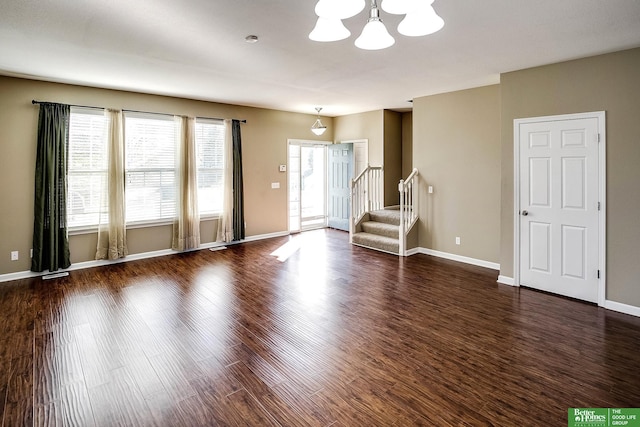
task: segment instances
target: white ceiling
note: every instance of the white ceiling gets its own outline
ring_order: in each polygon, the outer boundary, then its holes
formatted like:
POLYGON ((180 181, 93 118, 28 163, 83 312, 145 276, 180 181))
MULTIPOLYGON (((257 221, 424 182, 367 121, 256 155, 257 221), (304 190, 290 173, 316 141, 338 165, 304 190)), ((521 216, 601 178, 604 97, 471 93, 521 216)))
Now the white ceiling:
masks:
POLYGON ((349 39, 331 43, 312 42, 307 37, 315 23, 314 0, 134 0, 1 0, 0 5, 0 74, 228 103, 314 114, 314 106, 324 106, 323 115, 334 116, 381 109, 406 109, 412 107, 408 100, 427 95, 497 83, 500 73, 640 46, 640 0, 436 0, 433 6, 446 23, 444 29, 430 36, 410 38, 398 34, 396 28, 402 17, 381 13, 381 17, 396 40, 394 47, 379 51, 361 51, 353 45, 367 18, 367 10, 344 21, 352 34, 349 39), (258 35, 259 43, 249 45, 244 39, 249 34, 258 35))

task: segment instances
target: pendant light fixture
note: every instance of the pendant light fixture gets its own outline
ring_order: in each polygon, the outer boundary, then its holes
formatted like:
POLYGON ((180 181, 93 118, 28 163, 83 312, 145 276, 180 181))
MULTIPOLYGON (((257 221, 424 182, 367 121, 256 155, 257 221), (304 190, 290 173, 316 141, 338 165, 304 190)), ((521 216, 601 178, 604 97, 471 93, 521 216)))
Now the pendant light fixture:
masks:
POLYGON ((317 115, 317 119, 311 127, 311 131, 316 135, 319 136, 323 134, 326 130, 327 128, 326 126, 322 124, 319 114, 322 109, 322 107, 316 107, 317 115))
MULTIPOLYGON (((435 0, 379 0, 383 11, 391 14, 406 15, 398 26, 398 32, 403 35, 413 37, 428 35, 436 32, 443 28, 445 22, 436 12, 432 6, 435 0)), ((315 10, 318 19, 314 28, 309 37, 312 41, 326 42, 342 40, 348 38, 351 34, 341 21, 356 15, 362 11, 366 4, 365 0, 319 0, 316 5, 315 10)), ((355 45, 359 48, 367 50, 379 50, 395 45, 395 39, 387 30, 380 17, 380 11, 377 0, 371 0, 371 6, 369 10, 369 17, 360 35, 355 41, 355 45)))

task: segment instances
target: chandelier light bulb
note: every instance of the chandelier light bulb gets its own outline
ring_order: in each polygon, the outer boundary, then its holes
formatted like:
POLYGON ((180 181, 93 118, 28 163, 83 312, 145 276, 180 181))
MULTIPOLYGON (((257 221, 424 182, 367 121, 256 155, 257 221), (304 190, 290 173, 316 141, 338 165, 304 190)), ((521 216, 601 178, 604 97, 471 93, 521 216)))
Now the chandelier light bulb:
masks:
POLYGON ((420 3, 419 5, 408 12, 405 17, 398 26, 398 32, 403 35, 412 37, 423 36, 435 33, 444 27, 444 20, 439 16, 437 14, 431 5, 427 3, 420 3))
POLYGON ((395 14, 400 15, 407 14, 411 8, 412 4, 420 0, 382 0, 381 7, 384 11, 390 14, 395 14))
POLYGON ((361 34, 355 41, 356 47, 366 50, 380 50, 391 46, 395 43, 395 39, 390 35, 382 21, 379 17, 379 10, 376 5, 375 0, 372 0, 372 6, 370 12, 370 16, 361 34))
POLYGON ((349 30, 345 27, 340 19, 330 18, 318 17, 315 27, 309 35, 309 39, 319 42, 329 42, 342 40, 348 38, 351 34, 349 30))
POLYGON ((355 41, 356 47, 366 50, 377 50, 384 49, 391 46, 395 43, 395 39, 390 35, 382 22, 378 20, 376 21, 371 21, 366 24, 360 36, 355 41))
POLYGON ((319 17, 336 19, 340 19, 340 20, 349 18, 361 12, 365 6, 365 0, 319 0, 315 8, 316 15, 319 17))

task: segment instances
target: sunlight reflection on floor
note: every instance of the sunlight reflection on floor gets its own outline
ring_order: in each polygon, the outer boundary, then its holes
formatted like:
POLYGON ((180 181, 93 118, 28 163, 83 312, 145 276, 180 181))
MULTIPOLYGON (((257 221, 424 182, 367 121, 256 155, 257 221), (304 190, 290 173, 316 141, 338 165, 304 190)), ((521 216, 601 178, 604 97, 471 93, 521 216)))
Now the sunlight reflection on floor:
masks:
POLYGON ((278 261, 284 262, 295 253, 299 251, 302 242, 303 236, 302 234, 299 234, 294 237, 291 237, 289 241, 274 251, 269 255, 277 257, 278 261))
POLYGON ((297 236, 281 248, 291 244, 286 250, 290 252, 289 257, 297 253, 298 256, 289 262, 295 262, 297 275, 296 288, 298 292, 299 302, 305 305, 309 309, 322 307, 325 303, 328 285, 326 244, 325 243, 326 237, 325 230, 319 230, 302 233, 297 236), (291 248, 296 248, 292 252, 291 248))

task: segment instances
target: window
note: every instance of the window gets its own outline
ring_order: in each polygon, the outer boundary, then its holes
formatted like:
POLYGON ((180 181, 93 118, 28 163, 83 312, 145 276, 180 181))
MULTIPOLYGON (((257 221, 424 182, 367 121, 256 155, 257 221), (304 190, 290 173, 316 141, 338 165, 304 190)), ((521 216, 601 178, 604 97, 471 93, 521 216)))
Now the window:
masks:
POLYGON ((199 212, 201 216, 213 215, 221 213, 222 208, 223 188, 224 150, 224 145, 225 127, 223 121, 217 120, 201 119, 197 119, 195 129, 197 161, 198 199, 199 212))
POLYGON ((174 219, 176 211, 176 176, 177 124, 172 116, 129 112, 125 114, 125 164, 126 182, 125 187, 126 209, 126 224, 146 222, 155 222, 174 219))
POLYGON ((73 107, 71 109, 69 126, 67 192, 67 222, 70 229, 93 227, 99 224, 102 192, 106 188, 107 166, 107 120, 104 114, 103 110, 73 107))

